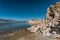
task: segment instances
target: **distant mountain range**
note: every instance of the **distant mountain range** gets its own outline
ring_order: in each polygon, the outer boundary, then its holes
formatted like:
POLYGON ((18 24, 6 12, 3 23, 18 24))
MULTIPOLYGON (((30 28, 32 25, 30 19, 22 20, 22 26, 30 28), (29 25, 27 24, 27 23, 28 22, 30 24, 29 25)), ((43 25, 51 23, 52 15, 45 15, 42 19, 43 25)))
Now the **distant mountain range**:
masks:
POLYGON ((25 22, 27 21, 22 21, 14 20, 4 19, 0 19, 0 23, 8 23, 19 22, 25 22))
POLYGON ((16 20, 10 20, 4 19, 0 19, 0 23, 12 22, 16 22, 16 20))
POLYGON ((16 23, 26 23, 28 21, 22 21, 14 20, 4 19, 0 19, 0 26, 9 24, 16 23))

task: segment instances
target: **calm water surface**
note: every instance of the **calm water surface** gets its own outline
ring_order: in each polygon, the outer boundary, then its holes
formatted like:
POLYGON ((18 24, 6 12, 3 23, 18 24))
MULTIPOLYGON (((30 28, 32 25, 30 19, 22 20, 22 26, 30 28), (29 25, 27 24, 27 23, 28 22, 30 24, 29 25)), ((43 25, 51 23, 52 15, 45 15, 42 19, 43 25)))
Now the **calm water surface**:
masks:
POLYGON ((29 23, 24 22, 18 23, 19 22, 15 23, 11 23, 4 25, 0 25, 0 32, 3 31, 15 30, 27 28, 31 26, 32 25, 27 24, 29 23))

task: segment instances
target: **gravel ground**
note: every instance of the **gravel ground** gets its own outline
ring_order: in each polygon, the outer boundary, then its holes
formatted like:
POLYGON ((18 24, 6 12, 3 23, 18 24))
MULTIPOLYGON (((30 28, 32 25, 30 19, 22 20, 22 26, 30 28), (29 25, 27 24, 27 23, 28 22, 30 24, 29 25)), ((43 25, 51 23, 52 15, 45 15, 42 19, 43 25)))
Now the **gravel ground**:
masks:
POLYGON ((31 33, 30 31, 24 30, 20 30, 18 31, 17 31, 14 33, 6 35, 7 36, 0 35, 0 40, 60 40, 60 39, 52 39, 47 37, 43 37, 40 33, 41 32, 31 33), (12 34, 13 34, 13 35, 12 36, 12 34))

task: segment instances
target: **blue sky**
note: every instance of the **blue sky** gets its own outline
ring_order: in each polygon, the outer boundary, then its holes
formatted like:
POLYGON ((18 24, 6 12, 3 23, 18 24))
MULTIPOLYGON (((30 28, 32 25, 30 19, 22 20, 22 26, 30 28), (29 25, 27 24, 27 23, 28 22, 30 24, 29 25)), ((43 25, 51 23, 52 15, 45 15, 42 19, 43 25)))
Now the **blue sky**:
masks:
POLYGON ((47 8, 52 4, 54 4, 60 0, 0 0, 0 18, 6 19, 10 19, 21 20, 29 20, 35 18, 33 19, 38 19, 39 18, 44 19, 46 14, 47 8))

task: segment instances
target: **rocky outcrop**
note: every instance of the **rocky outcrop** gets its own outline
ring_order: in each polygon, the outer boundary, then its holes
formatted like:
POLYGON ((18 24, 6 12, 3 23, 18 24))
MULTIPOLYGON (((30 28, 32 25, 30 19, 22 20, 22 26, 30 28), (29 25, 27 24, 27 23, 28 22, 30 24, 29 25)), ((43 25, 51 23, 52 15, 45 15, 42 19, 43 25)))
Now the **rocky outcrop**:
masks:
POLYGON ((30 30, 32 32, 36 32, 45 28, 46 27, 45 22, 45 20, 34 20, 36 21, 31 20, 30 22, 29 20, 29 24, 33 26, 27 29, 30 30))
POLYGON ((47 9, 46 19, 45 20, 40 20, 39 21, 37 20, 37 21, 35 21, 33 20, 33 21, 29 21, 29 24, 32 24, 32 27, 28 28, 28 30, 30 30, 31 32, 37 32, 37 31, 40 31, 43 34, 43 36, 46 36, 51 38, 60 38, 60 2, 56 2, 56 4, 55 5, 52 5, 47 9), (33 25, 34 24, 34 25, 33 25))
POLYGON ((47 10, 46 21, 48 23, 52 21, 58 23, 56 22, 60 22, 60 2, 57 2, 56 5, 51 5, 47 10))
POLYGON ((52 5, 48 8, 46 18, 46 25, 49 29, 50 27, 49 34, 50 34, 49 37, 52 36, 54 36, 54 38, 60 38, 60 2, 58 2, 54 5, 52 5))

